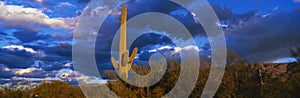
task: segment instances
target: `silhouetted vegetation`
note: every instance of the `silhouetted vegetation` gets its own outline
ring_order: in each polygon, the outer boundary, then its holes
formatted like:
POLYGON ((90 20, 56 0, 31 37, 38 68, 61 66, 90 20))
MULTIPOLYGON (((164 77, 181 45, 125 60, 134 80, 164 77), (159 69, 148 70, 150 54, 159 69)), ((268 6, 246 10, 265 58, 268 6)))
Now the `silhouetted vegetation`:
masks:
MULTIPOLYGON (((259 97, 276 98, 280 98, 284 97, 295 98, 300 97, 300 66, 298 62, 283 64, 245 64, 244 60, 240 57, 233 53, 228 54, 228 61, 224 75, 223 80, 220 87, 215 95, 216 98, 230 97, 247 98, 259 97)), ((108 86, 116 95, 124 97, 137 98, 156 98, 161 97, 168 93, 174 86, 177 82, 181 68, 180 66, 180 62, 174 61, 168 61, 168 68, 165 74, 161 80, 153 86, 149 87, 136 87, 129 84, 124 81, 119 80, 115 72, 113 71, 108 71, 103 73, 104 75, 112 80, 105 85, 98 85, 101 86, 108 86)), ((19 98, 40 97, 44 98, 48 97, 63 98, 71 97, 80 98, 84 97, 83 93, 79 89, 69 85, 67 83, 55 81, 51 83, 43 83, 35 87, 29 88, 2 88, 0 94, 0 98, 19 98)), ((197 98, 201 96, 203 90, 210 71, 210 64, 209 60, 201 61, 201 69, 199 69, 199 74, 197 83, 193 91, 190 96, 190 98, 197 98)), ((151 71, 150 67, 145 65, 134 65, 132 70, 141 75, 146 75, 151 71)), ((100 90, 93 90, 94 87, 84 86, 94 92, 85 92, 86 94, 95 96, 107 93, 100 90)), ((136 80, 139 81, 144 81, 142 80, 136 80)))
POLYGON ((79 88, 76 88, 70 85, 67 84, 69 83, 58 81, 54 81, 52 82, 44 82, 37 86, 30 88, 4 87, 1 88, 0 97, 1 98, 83 98, 84 96, 84 95, 79 88))

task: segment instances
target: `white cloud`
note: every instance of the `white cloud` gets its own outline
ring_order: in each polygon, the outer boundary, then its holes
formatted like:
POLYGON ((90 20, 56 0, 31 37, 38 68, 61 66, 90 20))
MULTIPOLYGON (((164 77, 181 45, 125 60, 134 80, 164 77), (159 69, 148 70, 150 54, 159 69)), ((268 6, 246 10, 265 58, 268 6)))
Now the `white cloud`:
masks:
POLYGON ((161 47, 157 49, 153 49, 148 51, 149 52, 156 52, 164 50, 171 50, 172 49, 171 53, 172 51, 172 54, 180 53, 183 49, 184 50, 190 51, 188 50, 198 51, 199 52, 200 51, 197 46, 195 46, 189 45, 191 46, 182 47, 184 48, 178 47, 164 46, 161 47))
POLYGON ((4 71, 10 71, 10 69, 8 68, 4 68, 4 71))
POLYGON ((17 81, 21 81, 19 80, 24 81, 25 80, 30 81, 34 81, 39 82, 46 81, 59 80, 61 79, 48 77, 44 78, 35 78, 21 77, 15 77, 17 76, 13 77, 10 79, 0 79, 0 80, 4 81, 8 81, 12 79, 12 80, 17 81))
POLYGON ((79 84, 83 84, 81 83, 88 84, 102 84, 107 83, 107 80, 105 80, 98 78, 94 76, 91 76, 85 75, 79 72, 69 69, 61 69, 63 70, 59 70, 57 73, 56 77, 57 77, 63 80, 69 80, 67 81, 77 80, 79 84))
POLYGON ((266 61, 266 63, 285 63, 294 62, 298 61, 294 58, 293 58, 287 57, 289 58, 280 58, 273 61, 266 61))
POLYGON ((195 55, 199 55, 198 54, 200 55, 200 50, 201 51, 197 46, 189 45, 190 46, 181 47, 177 47, 163 46, 159 48, 148 51, 149 52, 153 52, 162 53, 160 54, 164 55, 165 58, 170 59, 180 59, 183 55, 187 58, 196 59, 195 56, 195 55), (183 53, 185 54, 182 54, 183 53))
POLYGON ((163 50, 167 50, 165 49, 169 50, 173 48, 170 46, 163 46, 157 49, 153 49, 148 51, 149 52, 155 52, 163 50))
POLYGON ((228 25, 218 22, 216 22, 216 26, 217 25, 221 27, 226 28, 228 27, 228 25))
POLYGON ((44 1, 42 0, 36 0, 36 2, 42 3, 44 1))
POLYGON ((0 67, 2 70, 7 72, 11 70, 12 69, 10 69, 3 65, 0 65, 0 67))
POLYGON ((262 15, 263 18, 267 17, 273 14, 271 13, 267 13, 269 14, 262 15))
POLYGON ((68 63, 64 64, 65 67, 69 67, 72 66, 73 63, 68 63))
POLYGON ((57 7, 65 7, 63 6, 72 7, 76 7, 76 6, 68 2, 61 2, 57 4, 57 7))
POLYGON ((27 48, 23 46, 13 45, 9 45, 11 46, 6 46, 2 48, 7 49, 13 51, 16 49, 19 50, 23 50, 27 52, 29 52, 33 54, 37 53, 37 51, 35 51, 35 50, 31 48, 27 48))
POLYGON ((76 37, 86 37, 95 36, 100 27, 99 23, 105 21, 100 19, 105 19, 105 17, 108 17, 104 14, 110 13, 110 14, 115 17, 121 14, 119 10, 115 8, 116 9, 111 9, 107 6, 99 6, 94 8, 90 7, 86 7, 83 11, 80 18, 80 23, 78 24, 80 28, 84 27, 85 29, 76 29, 76 37))
POLYGON ((184 48, 176 47, 175 46, 173 53, 172 54, 180 53, 182 50, 191 51, 195 51, 200 52, 200 51, 197 46, 195 46, 189 45, 191 46, 182 47, 184 48))
POLYGON ((42 71, 42 69, 36 68, 27 68, 25 69, 12 69, 12 70, 15 74, 22 75, 28 73, 30 73, 34 71, 42 71))
POLYGON ((45 26, 53 28, 73 29, 75 28, 76 24, 76 18, 51 18, 45 14, 44 15, 43 10, 34 8, 28 8, 23 6, 13 5, 7 5, 3 2, 0 1, 0 18, 1 26, 19 29, 22 29, 32 31, 39 31, 39 30, 41 26, 45 26))

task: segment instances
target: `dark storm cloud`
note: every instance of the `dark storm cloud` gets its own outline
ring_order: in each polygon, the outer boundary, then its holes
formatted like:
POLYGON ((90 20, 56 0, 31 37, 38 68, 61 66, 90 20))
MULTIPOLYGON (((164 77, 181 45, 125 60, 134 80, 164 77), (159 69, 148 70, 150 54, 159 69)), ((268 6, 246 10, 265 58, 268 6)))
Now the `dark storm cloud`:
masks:
POLYGON ((50 47, 46 46, 33 46, 27 45, 21 46, 27 49, 39 50, 34 52, 36 53, 29 52, 29 50, 18 50, 17 48, 13 49, 8 49, 4 48, 0 49, 0 64, 2 64, 9 68, 27 68, 31 67, 42 68, 42 69, 47 71, 58 70, 65 68, 69 68, 73 65, 67 66, 64 65, 71 62, 71 45, 66 43, 59 43, 58 45, 50 47))
POLYGON ((24 43, 26 43, 38 40, 44 40, 51 37, 50 35, 43 35, 36 32, 26 31, 16 31, 18 32, 14 32, 13 35, 14 36, 19 39, 24 43))
MULTIPOLYGON (((147 51, 154 49, 160 48, 162 46, 175 46, 174 42, 172 42, 172 40, 165 36, 153 33, 149 33, 144 35, 143 35, 138 38, 133 42, 132 47, 132 48, 134 47, 138 47, 140 50, 139 60, 148 60, 149 58, 153 53, 147 51)), ((166 51, 170 51, 172 50, 168 50, 166 51)), ((162 52, 161 50, 160 52, 162 52)))
POLYGON ((234 15, 231 10, 230 8, 224 7, 219 6, 221 5, 214 4, 212 5, 211 5, 218 17, 220 21, 225 20, 232 19, 234 15))
POLYGON ((158 44, 163 45, 174 45, 172 41, 168 37, 161 35, 153 33, 150 33, 143 35, 138 38, 134 41, 132 46, 135 47, 142 48, 148 45, 154 45, 158 44))
POLYGON ((255 16, 257 13, 256 11, 252 11, 246 12, 243 14, 236 14, 231 11, 233 10, 229 8, 229 7, 217 5, 218 4, 213 4, 211 5, 215 12, 217 16, 220 21, 220 22, 224 22, 226 24, 230 26, 234 24, 238 24, 241 21, 246 21, 255 16))
MULTIPOLYGON (((53 54, 48 54, 47 56, 39 58, 39 60, 41 60, 45 62, 53 62, 61 61, 64 60, 62 61, 66 60, 68 60, 64 57, 53 54)), ((48 63, 50 64, 52 63, 48 63)))
POLYGON ((0 75, 0 79, 10 79, 15 76, 22 77, 39 78, 54 77, 56 76, 56 72, 51 70, 52 71, 47 71, 37 68, 31 68, 33 67, 29 68, 9 68, 4 65, 1 64, 0 66, 0 70, 1 74, 0 75))
POLYGON ((33 45, 25 45, 25 47, 31 48, 35 50, 39 50, 41 53, 36 54, 29 57, 19 56, 25 59, 23 60, 27 60, 23 62, 32 62, 23 68, 31 67, 34 66, 32 67, 42 68, 42 69, 47 71, 58 70, 65 68, 69 68, 72 66, 63 66, 66 64, 70 62, 71 62, 72 48, 71 44, 62 42, 50 47, 47 45, 37 45, 39 46, 33 45))
POLYGON ((223 27, 227 43, 227 48, 232 49, 241 55, 247 58, 251 62, 271 62, 277 59, 283 58, 290 57, 289 49, 296 46, 300 46, 300 29, 296 26, 300 26, 300 21, 299 16, 300 18, 299 10, 296 9, 292 12, 286 12, 282 10, 275 10, 265 15, 260 14, 256 11, 253 10, 248 12, 244 12, 244 14, 239 14, 233 13, 229 7, 217 5, 212 5, 215 12, 220 20, 222 24, 229 26, 224 29, 223 27))
POLYGON ((68 34, 62 34, 58 33, 50 34, 44 34, 40 32, 24 31, 17 31, 13 33, 13 36, 20 40, 23 43, 28 43, 33 42, 39 40, 43 40, 45 42, 57 41, 62 40, 60 41, 66 40, 70 40, 72 39, 72 35, 68 34))
MULTIPOLYGON (((39 53, 43 48, 46 52, 45 48, 47 47, 32 47, 35 51, 36 49, 40 50, 38 52, 33 54, 28 52, 28 50, 27 51, 23 50, 16 50, 18 49, 11 50, 5 49, 7 48, 0 49, 0 64, 4 66, 0 68, 1 69, 5 71, 4 68, 9 68, 9 71, 6 71, 7 74, 4 74, 0 76, 2 77, 6 77, 13 76, 15 71, 20 70, 25 70, 28 68, 36 68, 40 70, 34 70, 31 72, 25 73, 17 76, 21 76, 35 78, 43 78, 51 76, 55 76, 54 75, 53 71, 58 70, 65 69, 63 68, 68 68, 72 69, 72 66, 70 54, 66 55, 66 53, 71 53, 71 50, 70 45, 62 43, 49 49, 53 51, 48 51, 47 53, 43 54, 44 53, 39 53)), ((27 46, 24 46, 28 49, 32 48, 31 47, 27 46)))
POLYGON ((60 70, 61 69, 66 68, 70 68, 72 69, 73 64, 69 62, 71 62, 71 59, 66 58, 61 56, 53 55, 47 55, 47 56, 40 58, 36 58, 36 60, 39 60, 35 62, 35 66, 34 64, 33 67, 40 68, 46 71, 60 70), (65 65, 70 64, 67 66, 65 65))
POLYGON ((70 43, 64 42, 60 42, 55 44, 39 45, 25 45, 23 46, 29 47, 35 50, 42 50, 46 55, 46 57, 40 57, 44 60, 54 61, 60 59, 64 58, 67 59, 71 59, 72 51, 72 44, 70 43))
MULTIPOLYGON (((198 20, 195 20, 195 16, 193 16, 193 13, 188 11, 188 10, 180 6, 177 6, 177 8, 170 11, 168 14, 173 17, 178 21, 185 26, 185 28, 189 31, 192 36, 206 36, 205 31, 201 24, 200 24, 198 20)), ((161 21, 165 21, 163 20, 158 20, 161 21)), ((153 26, 155 26, 154 24, 153 26)), ((170 31, 169 33, 171 33, 170 31)))
POLYGON ((33 58, 33 54, 30 53, 23 50, 16 50, 12 51, 7 49, 0 49, 0 63, 5 65, 9 68, 27 68, 29 67, 34 63, 33 58))
POLYGON ((226 35, 228 46, 231 47, 239 53, 253 60, 264 61, 272 61, 281 58, 290 57, 289 48, 295 47, 300 45, 300 32, 299 34, 300 28, 299 29, 300 21, 300 15, 299 11, 295 10, 295 11, 289 13, 281 11, 273 13, 267 16, 254 16, 245 21, 242 21, 238 24, 233 24, 234 28, 226 30, 226 35))
MULTIPOLYGON (((1 75, 0 73, 0 78, 9 78, 13 76, 13 75, 14 74, 9 71, 5 70, 7 67, 1 64, 0 65, 0 71, 1 75)), ((0 82, 1 84, 1 79, 0 82)))
POLYGON ((49 52, 50 51, 51 51, 56 54, 62 56, 69 58, 71 58, 72 52, 72 45, 71 44, 62 42, 63 43, 60 43, 56 46, 47 48, 49 52))
MULTIPOLYGON (((71 61, 65 60, 59 60, 54 62, 50 62, 44 61, 44 64, 45 62, 44 66, 40 67, 44 70, 47 71, 60 70, 65 68, 69 68, 73 66, 72 65, 70 66, 64 66, 70 62, 71 61)), ((73 69, 72 67, 71 69, 73 69)))

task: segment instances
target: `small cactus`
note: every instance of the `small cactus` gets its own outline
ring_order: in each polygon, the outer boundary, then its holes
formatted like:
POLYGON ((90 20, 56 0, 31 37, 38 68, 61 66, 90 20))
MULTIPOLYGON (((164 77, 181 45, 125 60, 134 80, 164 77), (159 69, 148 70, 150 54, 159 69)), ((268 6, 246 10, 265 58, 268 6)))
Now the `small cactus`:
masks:
POLYGON ((126 28, 127 12, 127 7, 125 6, 122 7, 121 24, 120 31, 120 35, 119 56, 119 64, 116 62, 114 57, 111 57, 111 61, 114 68, 118 70, 119 76, 123 79, 128 79, 128 72, 130 71, 132 64, 132 63, 136 56, 138 49, 139 48, 134 48, 134 49, 130 57, 129 56, 129 52, 130 51, 126 50, 126 28))

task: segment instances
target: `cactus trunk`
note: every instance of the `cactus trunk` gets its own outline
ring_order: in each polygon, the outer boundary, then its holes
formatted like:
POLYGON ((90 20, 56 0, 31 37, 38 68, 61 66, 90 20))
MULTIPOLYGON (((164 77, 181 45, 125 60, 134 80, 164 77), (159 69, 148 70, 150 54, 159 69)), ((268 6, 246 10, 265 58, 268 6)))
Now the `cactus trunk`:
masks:
POLYGON ((136 48, 134 48, 134 50, 130 57, 128 57, 129 55, 129 51, 127 49, 126 44, 127 46, 126 39, 126 29, 127 13, 127 7, 125 6, 122 7, 122 12, 120 26, 120 35, 119 52, 119 64, 117 64, 114 57, 111 57, 111 61, 114 68, 118 70, 118 75, 123 79, 128 79, 128 72, 130 71, 132 64, 133 61, 137 53, 138 49, 136 48))
POLYGON ((120 37, 119 52, 120 52, 119 57, 120 59, 122 56, 122 54, 126 52, 126 44, 127 46, 126 39, 126 26, 127 22, 126 24, 127 18, 127 7, 125 6, 122 7, 121 21, 120 24, 121 22, 120 27, 120 37))

